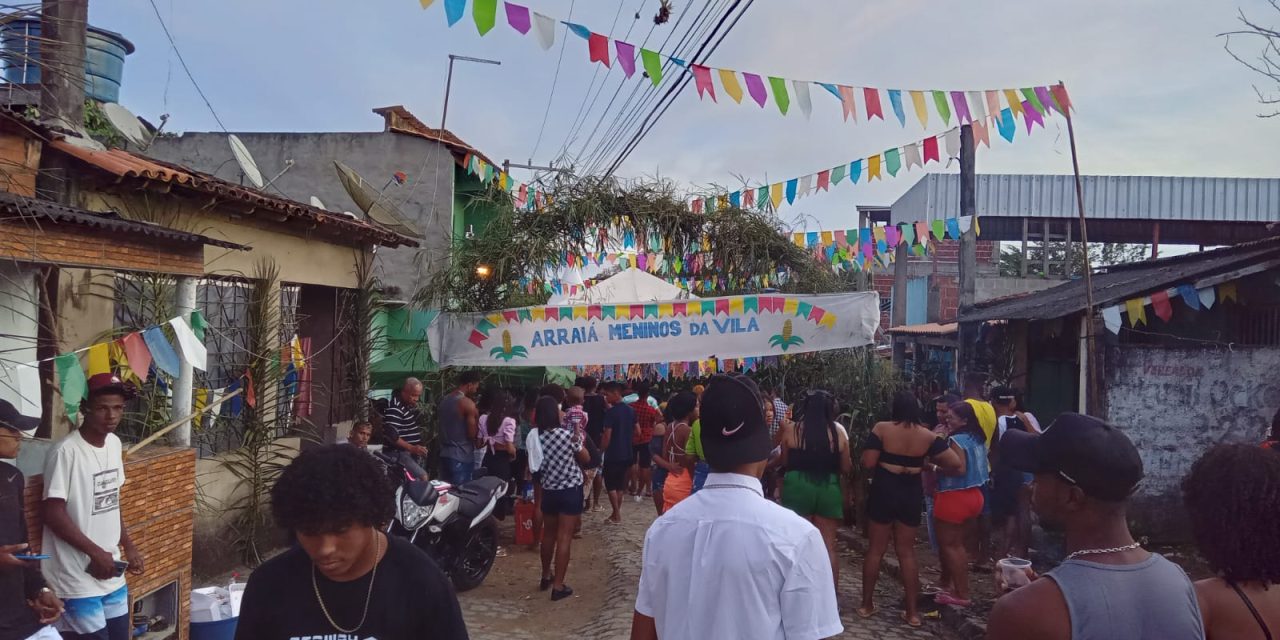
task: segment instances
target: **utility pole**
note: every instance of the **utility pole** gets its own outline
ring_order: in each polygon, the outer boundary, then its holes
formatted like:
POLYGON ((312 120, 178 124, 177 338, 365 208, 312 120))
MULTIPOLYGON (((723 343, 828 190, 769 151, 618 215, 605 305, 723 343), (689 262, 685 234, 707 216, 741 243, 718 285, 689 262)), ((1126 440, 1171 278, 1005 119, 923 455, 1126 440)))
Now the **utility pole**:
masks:
MULTIPOLYGON (((39 44, 41 76, 39 107, 42 122, 55 128, 73 132, 82 131, 84 123, 86 41, 88 0, 42 0, 41 33, 39 44)), ((64 205, 77 206, 77 193, 71 178, 69 158, 62 154, 42 153, 40 167, 37 178, 37 190, 39 195, 64 205)))
MULTIPOLYGON (((974 216, 976 212, 976 196, 975 145, 971 125, 962 125, 960 133, 960 207, 959 216, 974 216)), ((969 229, 961 234, 959 252, 959 309, 960 315, 974 306, 976 293, 976 224, 971 224, 969 229)), ((977 326, 961 324, 958 331, 959 345, 958 369, 961 375, 973 370, 977 338, 977 326)))

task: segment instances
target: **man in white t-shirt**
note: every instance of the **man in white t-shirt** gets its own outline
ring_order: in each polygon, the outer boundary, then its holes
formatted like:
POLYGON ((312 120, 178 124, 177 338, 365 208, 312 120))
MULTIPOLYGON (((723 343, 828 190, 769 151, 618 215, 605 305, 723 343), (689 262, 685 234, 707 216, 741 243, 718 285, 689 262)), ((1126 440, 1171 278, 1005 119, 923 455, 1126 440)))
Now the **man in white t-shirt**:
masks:
POLYGON ((44 470, 44 523, 43 552, 53 557, 42 565, 46 580, 64 600, 65 612, 57 625, 67 640, 127 640, 131 630, 125 572, 141 574, 144 562, 128 536, 120 503, 120 490, 125 481, 121 441, 114 433, 123 416, 126 401, 133 396, 132 388, 110 373, 92 375, 88 382, 88 398, 81 403, 82 425, 62 439, 49 451, 44 470))
POLYGON ((699 640, 816 640, 840 634, 843 630, 838 611, 830 561, 823 538, 815 526, 793 512, 764 498, 759 480, 773 446, 756 384, 743 376, 719 375, 712 378, 701 398, 701 447, 711 471, 702 489, 666 512, 651 525, 644 543, 642 571, 631 636, 632 640, 655 640, 659 638, 693 638, 699 640))

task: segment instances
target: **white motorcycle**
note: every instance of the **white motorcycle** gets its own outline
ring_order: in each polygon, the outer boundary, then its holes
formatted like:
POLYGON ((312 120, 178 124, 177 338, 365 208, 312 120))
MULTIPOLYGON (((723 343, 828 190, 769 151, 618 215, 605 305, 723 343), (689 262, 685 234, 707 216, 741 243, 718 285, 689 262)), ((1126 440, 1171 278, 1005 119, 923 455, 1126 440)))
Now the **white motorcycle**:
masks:
POLYGON ((395 493, 396 517, 387 527, 386 532, 408 540, 427 553, 449 577, 459 592, 475 588, 483 582, 494 564, 498 546, 494 510, 508 490, 508 483, 496 477, 480 477, 457 487, 437 480, 423 481, 412 479, 396 461, 383 458, 397 487, 395 493))

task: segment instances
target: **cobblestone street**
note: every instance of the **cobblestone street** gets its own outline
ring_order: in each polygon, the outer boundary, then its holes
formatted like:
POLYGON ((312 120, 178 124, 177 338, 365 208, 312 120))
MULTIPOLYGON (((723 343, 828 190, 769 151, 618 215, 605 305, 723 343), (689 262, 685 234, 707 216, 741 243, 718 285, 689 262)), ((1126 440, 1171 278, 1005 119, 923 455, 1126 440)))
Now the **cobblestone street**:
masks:
MULTIPOLYGON (((574 637, 588 639, 628 638, 641 567, 641 551, 644 533, 654 516, 651 504, 627 502, 624 506, 624 522, 620 527, 605 524, 606 512, 584 513, 583 539, 575 540, 567 582, 576 589, 574 598, 552 604, 547 593, 537 591, 538 562, 536 553, 522 548, 509 548, 507 557, 499 558, 491 576, 481 588, 459 595, 472 640, 533 639, 574 637)), ((854 551, 844 551, 839 599, 845 631, 838 638, 858 639, 921 640, 947 637, 937 620, 927 620, 923 629, 911 629, 899 620, 901 588, 891 575, 883 575, 876 593, 877 615, 863 621, 853 613, 860 590, 860 557, 854 551)), ((503 524, 504 543, 511 541, 511 520, 503 524)))

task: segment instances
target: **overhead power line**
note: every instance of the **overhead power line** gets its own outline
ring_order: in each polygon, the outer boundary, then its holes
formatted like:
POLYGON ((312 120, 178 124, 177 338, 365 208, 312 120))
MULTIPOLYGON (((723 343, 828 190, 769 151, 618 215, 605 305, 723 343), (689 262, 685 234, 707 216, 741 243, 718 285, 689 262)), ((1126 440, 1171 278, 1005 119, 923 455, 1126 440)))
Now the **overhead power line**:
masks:
POLYGON ((157 6, 155 0, 149 0, 150 4, 161 27, 185 73, 217 123, 220 129, 225 133, 229 133, 210 101, 197 81, 182 55, 157 6))

